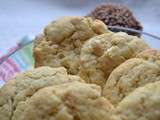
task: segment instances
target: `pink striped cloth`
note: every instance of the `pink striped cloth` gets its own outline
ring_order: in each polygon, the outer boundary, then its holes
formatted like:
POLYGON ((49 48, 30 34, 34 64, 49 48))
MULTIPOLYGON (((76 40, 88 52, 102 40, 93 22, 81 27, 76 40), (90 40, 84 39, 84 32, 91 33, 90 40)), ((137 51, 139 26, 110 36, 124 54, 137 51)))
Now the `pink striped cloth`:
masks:
POLYGON ((31 41, 32 41, 33 38, 29 37, 30 36, 25 36, 21 41, 20 43, 19 43, 14 47, 10 49, 9 49, 8 53, 4 55, 0 50, 0 87, 4 85, 6 81, 10 80, 13 76, 15 76, 16 73, 24 71, 32 67, 33 67, 33 61, 34 61, 32 57, 32 49, 33 45, 31 41), (6 58, 7 56, 7 60, 6 58))
MULTIPOLYGON (((5 81, 12 77, 15 73, 20 72, 20 70, 16 64, 17 63, 13 63, 15 62, 10 58, 6 60, 5 63, 1 64, 0 67, 0 80, 4 80, 5 81)), ((0 61, 2 58, 4 57, 0 58, 0 61)))
MULTIPOLYGON (((12 77, 15 73, 20 72, 20 70, 14 61, 10 58, 7 59, 7 60, 0 65, 0 81, 4 80, 3 81, 5 82, 12 77)), ((18 48, 19 46, 18 45, 15 47, 10 49, 7 55, 9 54, 18 48)), ((6 58, 6 55, 3 55, 0 59, 0 61, 4 59, 5 56, 6 58)))

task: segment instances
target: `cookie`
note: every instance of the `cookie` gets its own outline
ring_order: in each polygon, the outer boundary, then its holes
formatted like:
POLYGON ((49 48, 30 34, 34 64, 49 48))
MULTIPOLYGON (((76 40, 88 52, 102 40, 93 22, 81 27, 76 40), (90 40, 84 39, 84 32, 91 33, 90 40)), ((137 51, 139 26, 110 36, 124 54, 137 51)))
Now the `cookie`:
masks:
POLYGON ((57 68, 43 67, 39 67, 39 68, 27 71, 28 72, 21 73, 19 74, 11 80, 6 83, 0 90, 0 119, 3 120, 11 120, 13 117, 14 112, 18 104, 25 101, 29 98, 37 91, 42 88, 47 86, 56 85, 69 82, 78 81, 82 82, 84 81, 77 76, 68 75, 66 69, 62 68, 57 68))
POLYGON ((85 43, 82 48, 80 58, 81 62, 79 75, 85 80, 89 83, 94 83, 102 86, 102 88, 105 84, 108 78, 108 77, 113 70, 115 68, 122 63, 128 59, 137 56, 135 55, 142 51, 149 48, 149 46, 141 39, 137 37, 128 35, 126 33, 120 32, 116 33, 110 32, 111 33, 106 33, 92 38, 85 43))
POLYGON ((101 88, 98 86, 91 84, 82 83, 78 82, 71 82, 73 83, 68 83, 60 85, 48 87, 42 89, 34 93, 34 95, 28 98, 26 101, 19 103, 13 115, 13 120, 109 120, 110 114, 114 109, 112 105, 104 98, 101 95, 101 88))
POLYGON ((140 53, 135 57, 140 58, 142 58, 151 62, 153 62, 157 64, 158 65, 160 65, 160 50, 152 49, 148 49, 146 50, 145 50, 140 53))
POLYGON ((148 84, 143 87, 140 87, 138 88, 123 100, 120 102, 116 109, 116 114, 119 116, 121 116, 122 120, 160 120, 160 81, 157 82, 148 84))
POLYGON ((154 56, 154 60, 153 59, 152 60, 153 56, 150 54, 150 58, 148 54, 151 53, 146 51, 147 53, 142 55, 143 52, 138 55, 140 57, 138 58, 133 58, 126 61, 116 68, 113 71, 110 75, 103 90, 103 94, 107 99, 111 101, 112 104, 116 105, 126 96, 131 92, 138 87, 143 86, 148 83, 154 82, 160 80, 160 68, 156 63, 157 60, 158 62, 158 54, 154 56), (146 54, 149 57, 147 58, 146 59, 146 54))
POLYGON ((81 17, 64 17, 52 22, 46 26, 44 30, 44 34, 42 36, 38 37, 38 41, 35 42, 34 46, 34 50, 35 67, 43 66, 47 66, 56 67, 62 66, 66 68, 70 74, 77 74, 79 70, 79 57, 82 45, 83 45, 85 41, 94 36, 107 32, 107 28, 104 23, 98 20, 92 20, 91 18, 81 17))

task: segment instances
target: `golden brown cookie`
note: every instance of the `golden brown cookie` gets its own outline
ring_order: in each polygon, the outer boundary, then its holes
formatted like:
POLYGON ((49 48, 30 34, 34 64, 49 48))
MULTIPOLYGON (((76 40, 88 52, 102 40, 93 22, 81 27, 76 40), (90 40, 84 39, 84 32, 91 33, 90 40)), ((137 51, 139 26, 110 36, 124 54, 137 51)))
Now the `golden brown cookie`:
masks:
POLYGON ((134 58, 131 59, 123 63, 114 70, 109 77, 103 90, 103 95, 110 100, 112 104, 116 105, 126 96, 136 88, 140 86, 142 86, 148 83, 158 81, 160 80, 160 69, 156 64, 152 63, 149 62, 142 59, 134 58))
POLYGON ((101 97, 101 88, 98 86, 91 84, 82 83, 78 82, 71 82, 73 83, 68 83, 60 85, 48 87, 42 89, 36 92, 24 102, 20 102, 17 106, 16 110, 14 111, 13 118, 12 120, 109 120, 110 116, 113 111, 113 107, 105 98, 101 97))
POLYGON ((85 43, 82 48, 80 58, 81 62, 79 75, 85 80, 89 83, 94 83, 102 86, 102 88, 105 84, 109 76, 113 69, 128 59, 134 57, 140 52, 150 47, 141 39, 137 37, 128 35, 127 34, 122 32, 115 33, 109 32, 111 33, 106 33, 92 38, 85 43))
POLYGON ((44 66, 49 66, 54 67, 63 66, 67 68, 68 72, 72 74, 76 74, 79 70, 79 61, 80 63, 79 57, 82 45, 83 45, 85 41, 94 36, 107 32, 107 28, 104 23, 98 20, 92 20, 91 18, 79 17, 64 17, 52 22, 45 27, 44 31, 44 35, 41 36, 37 38, 38 40, 39 41, 35 42, 34 49, 35 67, 44 66))
POLYGON ((146 50, 145 50, 140 53, 135 57, 140 58, 142 58, 151 62, 153 62, 157 64, 158 65, 160 65, 160 50, 152 49, 148 49, 146 50))
POLYGON ((151 59, 154 57, 152 55, 147 52, 148 53, 143 54, 143 56, 141 56, 143 52, 138 55, 140 57, 138 58, 133 58, 126 61, 116 68, 113 71, 110 75, 103 90, 103 94, 106 98, 110 100, 112 104, 116 105, 126 96, 136 88, 142 86, 146 85, 145 84, 157 81, 160 81, 160 66, 157 65, 158 58, 159 54, 155 54, 154 59, 155 60, 151 59), (145 57, 147 54, 148 58, 145 57), (148 56, 151 55, 150 57, 148 56))
POLYGON ((84 81, 77 76, 74 76, 68 75, 66 69, 62 68, 57 68, 43 67, 39 67, 39 68, 27 71, 28 72, 21 73, 19 74, 11 80, 6 83, 0 90, 0 120, 11 120, 13 117, 14 112, 16 109, 17 105, 24 102, 29 98, 37 91, 42 88, 47 86, 56 85, 69 82, 76 81, 82 81, 80 82, 84 81))
POLYGON ((122 118, 122 120, 160 120, 160 81, 152 83, 151 83, 144 86, 145 87, 140 87, 135 90, 128 96, 122 100, 119 104, 116 109, 116 114, 122 118))

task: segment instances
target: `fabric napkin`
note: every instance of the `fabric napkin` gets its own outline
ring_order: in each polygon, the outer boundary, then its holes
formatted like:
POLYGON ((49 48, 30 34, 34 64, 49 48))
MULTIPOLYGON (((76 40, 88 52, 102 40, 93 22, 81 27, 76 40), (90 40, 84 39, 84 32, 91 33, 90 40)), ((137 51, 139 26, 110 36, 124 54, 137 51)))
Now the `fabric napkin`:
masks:
POLYGON ((5 83, 7 81, 13 77, 16 73, 21 72, 33 67, 34 61, 32 55, 33 51, 32 53, 33 43, 32 44, 33 37, 29 36, 25 36, 16 46, 10 49, 9 50, 7 54, 3 55, 2 54, 1 50, 0 53, 1 55, 0 60, 0 86, 3 86, 5 83))

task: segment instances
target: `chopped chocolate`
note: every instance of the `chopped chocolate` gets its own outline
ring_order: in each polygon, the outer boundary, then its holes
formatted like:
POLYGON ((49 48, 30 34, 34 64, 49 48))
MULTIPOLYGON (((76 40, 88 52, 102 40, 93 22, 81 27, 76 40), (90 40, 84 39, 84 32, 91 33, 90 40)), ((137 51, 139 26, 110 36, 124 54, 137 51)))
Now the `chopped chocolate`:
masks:
MULTIPOLYGON (((142 31, 143 27, 141 26, 140 22, 136 20, 136 19, 133 15, 132 11, 127 7, 122 5, 115 4, 111 4, 111 3, 109 4, 103 4, 96 7, 88 16, 92 17, 94 19, 98 19, 104 22, 106 25, 111 26, 118 26, 123 27, 130 28, 142 31)), ((129 33, 127 34, 139 36, 141 35, 138 33, 128 31, 124 31, 124 30, 122 31, 129 33)), ((114 28, 109 28, 110 30, 116 32, 121 31, 123 30, 119 30, 114 28)))

